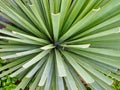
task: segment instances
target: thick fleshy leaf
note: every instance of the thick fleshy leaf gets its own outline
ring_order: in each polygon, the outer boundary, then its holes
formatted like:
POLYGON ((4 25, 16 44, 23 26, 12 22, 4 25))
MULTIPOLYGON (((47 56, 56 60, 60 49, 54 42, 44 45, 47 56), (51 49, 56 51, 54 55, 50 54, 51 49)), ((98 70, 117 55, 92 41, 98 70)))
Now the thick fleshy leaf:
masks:
MULTIPOLYGON (((112 83, 113 84, 114 79, 120 81, 120 53, 120 6, 120 0, 0 0, 0 24, 5 27, 0 30, 0 65, 3 65, 0 69, 0 78, 6 77, 6 75, 11 76, 12 78, 16 77, 17 79, 21 81, 15 88, 10 90, 22 90, 26 89, 35 90, 87 90, 87 86, 93 90, 114 90, 112 83), (10 22, 6 22, 1 16, 8 20, 10 22)), ((3 90, 4 87, 0 86, 3 90)))
POLYGON ((58 71, 58 74, 61 78, 62 77, 68 76, 67 75, 64 64, 64 60, 59 51, 55 50, 56 60, 57 67, 58 71))

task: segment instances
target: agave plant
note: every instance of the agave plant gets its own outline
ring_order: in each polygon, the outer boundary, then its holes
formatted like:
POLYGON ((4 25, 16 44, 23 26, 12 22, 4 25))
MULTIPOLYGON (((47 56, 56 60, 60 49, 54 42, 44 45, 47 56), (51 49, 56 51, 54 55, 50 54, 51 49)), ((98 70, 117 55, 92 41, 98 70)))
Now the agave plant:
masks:
POLYGON ((120 21, 120 0, 0 0, 0 9, 1 13, 0 14, 10 21, 12 25, 7 24, 3 22, 0 22, 2 24, 6 27, 0 30, 0 58, 8 63, 0 68, 1 73, 0 78, 10 74, 10 77, 16 77, 21 81, 15 90, 23 90, 27 87, 29 87, 29 90, 86 90, 86 85, 93 90, 114 90, 112 86, 113 84, 113 78, 119 80, 120 80, 120 45, 120 27, 119 29, 120 21))

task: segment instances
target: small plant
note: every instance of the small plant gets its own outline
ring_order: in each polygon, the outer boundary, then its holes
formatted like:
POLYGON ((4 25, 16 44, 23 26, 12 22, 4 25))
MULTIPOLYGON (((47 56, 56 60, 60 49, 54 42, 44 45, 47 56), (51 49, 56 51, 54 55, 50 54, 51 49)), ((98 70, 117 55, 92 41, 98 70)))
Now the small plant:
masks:
POLYGON ((114 86, 115 90, 120 90, 120 82, 116 80, 114 82, 114 86))
POLYGON ((11 78, 8 76, 6 76, 0 79, 0 90, 12 90, 16 88, 16 84, 14 83, 18 80, 15 78, 11 78))
MULTIPOLYGON (((12 89, 16 88, 17 83, 15 82, 17 82, 17 78, 12 78, 8 76, 3 76, 5 77, 0 78, 0 90, 14 90, 12 89)), ((3 68, 1 67, 7 63, 2 60, 0 60, 0 68, 3 68)), ((2 73, 1 71, 0 73, 2 73)), ((4 71, 3 70, 3 72, 4 72, 4 71)))
POLYGON ((25 88, 31 90, 86 90, 88 86, 93 90, 114 90, 113 86, 113 82, 114 82, 113 78, 119 80, 120 78, 119 74, 120 64, 120 8, 120 0, 0 0, 0 7, 1 15, 10 21, 12 25, 7 24, 3 22, 0 22, 2 24, 6 27, 0 30, 0 58, 8 63, 0 68, 0 72, 2 71, 0 78, 2 78, 8 75, 13 78, 13 77, 17 77, 21 81, 15 90, 24 90, 25 88))

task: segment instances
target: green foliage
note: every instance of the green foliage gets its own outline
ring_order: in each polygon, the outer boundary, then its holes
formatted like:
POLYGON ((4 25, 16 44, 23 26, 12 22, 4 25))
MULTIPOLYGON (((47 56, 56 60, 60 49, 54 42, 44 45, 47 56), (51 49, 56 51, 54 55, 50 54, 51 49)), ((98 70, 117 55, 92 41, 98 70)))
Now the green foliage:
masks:
POLYGON ((0 73, 1 71, 0 77, 1 79, 7 75, 8 75, 12 78, 7 78, 7 80, 16 77, 21 81, 15 90, 25 89, 27 86, 31 90, 87 90, 86 86, 94 90, 114 90, 113 84, 114 80, 113 79, 120 81, 119 71, 120 67, 120 22, 120 0, 0 0, 0 5, 1 15, 8 19, 14 25, 10 25, 3 22, 0 22, 2 24, 6 27, 0 30, 0 58, 4 61, 6 61, 6 64, 0 68, 0 73))
POLYGON ((0 80, 0 90, 12 90, 16 88, 15 82, 18 80, 15 78, 11 78, 8 76, 4 76, 6 77, 2 77, 0 80))
POLYGON ((115 90, 120 90, 120 82, 116 80, 114 80, 114 86, 115 90))
MULTIPOLYGON (((12 78, 8 76, 3 76, 5 77, 0 78, 0 90, 14 90, 12 89, 16 88, 16 87, 17 83, 16 85, 17 79, 18 78, 13 77, 15 78, 12 78)), ((2 60, 0 60, 0 68, 2 68, 2 66, 6 64, 6 62, 2 60)), ((3 70, 3 72, 4 72, 4 71, 3 70)), ((2 73, 2 72, 1 71, 1 73, 2 73)))

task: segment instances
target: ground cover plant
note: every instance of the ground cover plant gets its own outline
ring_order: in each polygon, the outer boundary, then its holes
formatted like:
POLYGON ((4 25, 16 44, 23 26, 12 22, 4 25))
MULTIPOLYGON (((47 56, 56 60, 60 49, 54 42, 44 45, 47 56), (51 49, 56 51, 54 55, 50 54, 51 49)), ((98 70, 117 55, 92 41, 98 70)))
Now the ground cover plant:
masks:
MULTIPOLYGON (((0 90, 13 90, 15 87, 16 89, 16 87, 18 83, 16 82, 18 82, 16 77, 12 78, 7 75, 1 78, 0 79, 0 90)), ((5 61, 0 59, 0 68, 6 64, 6 62, 5 61)), ((0 73, 2 73, 1 71, 0 73)))
POLYGON ((120 34, 120 0, 0 0, 0 7, 1 15, 10 21, 13 25, 0 22, 6 28, 0 29, 0 59, 6 62, 6 64, 0 68, 0 79, 8 75, 12 78, 13 77, 17 77, 20 82, 14 90, 20 90, 20 89, 24 90, 26 88, 30 90, 86 90, 88 86, 93 90, 114 90, 113 83, 115 79, 119 81, 120 79, 120 34))

